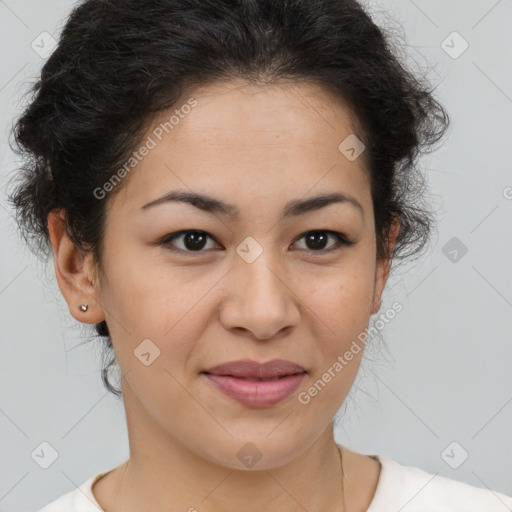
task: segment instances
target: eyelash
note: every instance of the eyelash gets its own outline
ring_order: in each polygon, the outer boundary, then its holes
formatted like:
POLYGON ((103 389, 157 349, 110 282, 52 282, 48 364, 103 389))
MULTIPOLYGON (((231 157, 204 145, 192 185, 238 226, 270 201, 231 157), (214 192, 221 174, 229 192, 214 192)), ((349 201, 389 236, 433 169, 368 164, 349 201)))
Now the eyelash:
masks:
MULTIPOLYGON (((338 240, 338 247, 332 247, 328 249, 321 249, 317 250, 309 249, 302 249, 311 253, 329 253, 342 248, 351 246, 355 244, 355 242, 350 240, 342 233, 330 230, 309 230, 296 239, 300 240, 307 235, 315 233, 325 233, 332 236, 338 240)), ((166 235, 157 245, 162 245, 167 249, 173 252, 189 254, 200 254, 205 252, 205 250, 192 251, 188 250, 180 249, 171 246, 171 242, 175 239, 189 233, 197 233, 205 235, 217 243, 213 237, 208 233, 204 231, 191 229, 192 230, 184 230, 166 235)))

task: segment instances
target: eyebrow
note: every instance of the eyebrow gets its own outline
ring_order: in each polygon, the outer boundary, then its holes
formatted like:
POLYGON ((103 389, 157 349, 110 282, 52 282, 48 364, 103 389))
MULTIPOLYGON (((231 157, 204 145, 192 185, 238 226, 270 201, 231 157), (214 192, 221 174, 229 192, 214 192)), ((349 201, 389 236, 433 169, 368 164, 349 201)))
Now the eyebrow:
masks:
MULTIPOLYGON (((214 214, 219 214, 230 218, 234 220, 238 220, 240 216, 240 210, 234 205, 206 195, 185 191, 174 190, 142 206, 140 210, 146 210, 152 207, 170 202, 181 202, 189 204, 203 211, 214 214)), ((353 197, 345 193, 337 192, 336 193, 324 194, 304 199, 290 200, 284 207, 280 220, 291 217, 302 215, 308 212, 318 210, 332 204, 339 203, 351 205, 358 209, 364 219, 364 210, 361 204, 353 197)))

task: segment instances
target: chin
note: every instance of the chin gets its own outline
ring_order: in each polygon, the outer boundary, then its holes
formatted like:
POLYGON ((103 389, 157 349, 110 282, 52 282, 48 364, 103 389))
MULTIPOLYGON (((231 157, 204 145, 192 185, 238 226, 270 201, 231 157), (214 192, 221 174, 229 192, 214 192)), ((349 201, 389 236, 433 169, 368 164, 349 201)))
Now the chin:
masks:
POLYGON ((287 464, 294 460, 305 449, 303 440, 299 439, 295 441, 287 435, 275 436, 272 440, 268 435, 268 431, 260 436, 247 436, 231 438, 224 443, 215 444, 215 449, 209 450, 205 446, 201 456, 221 466, 234 470, 248 470, 257 471, 270 470, 287 464))

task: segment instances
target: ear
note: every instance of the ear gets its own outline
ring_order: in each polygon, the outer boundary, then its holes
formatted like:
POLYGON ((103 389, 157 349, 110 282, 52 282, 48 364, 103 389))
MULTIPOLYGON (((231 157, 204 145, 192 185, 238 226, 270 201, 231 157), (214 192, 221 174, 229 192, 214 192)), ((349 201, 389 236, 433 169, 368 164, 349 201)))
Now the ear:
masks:
POLYGON ((72 242, 66 230, 67 225, 65 213, 57 208, 48 214, 48 228, 53 251, 55 271, 59 287, 68 305, 69 311, 74 318, 84 323, 98 323, 106 319, 99 300, 99 288, 92 262, 92 255, 83 251, 72 242), (80 311, 81 304, 88 304, 88 311, 80 311))
MULTIPOLYGON (((377 259, 375 277, 373 301, 370 313, 372 315, 376 314, 379 310, 381 306, 381 297, 390 272, 391 262, 391 257, 389 258, 385 258, 377 259)), ((388 253, 392 255, 394 246, 400 230, 400 223, 399 219, 396 215, 390 229, 386 244, 388 248, 388 253)))

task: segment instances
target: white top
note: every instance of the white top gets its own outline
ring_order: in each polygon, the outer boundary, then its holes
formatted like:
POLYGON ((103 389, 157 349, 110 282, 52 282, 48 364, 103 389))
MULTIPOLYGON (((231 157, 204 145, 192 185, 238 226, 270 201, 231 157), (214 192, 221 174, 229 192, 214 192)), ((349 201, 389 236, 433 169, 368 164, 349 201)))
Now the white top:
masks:
MULTIPOLYGON (((381 462, 380 476, 374 497, 366 512, 512 512, 512 498, 498 492, 474 486, 438 475, 431 474, 417 467, 405 466, 392 459, 382 456, 372 455, 381 462)), ((91 489, 96 480, 108 473, 108 471, 91 477, 74 490, 61 496, 37 512, 104 512, 97 502, 91 489)))

